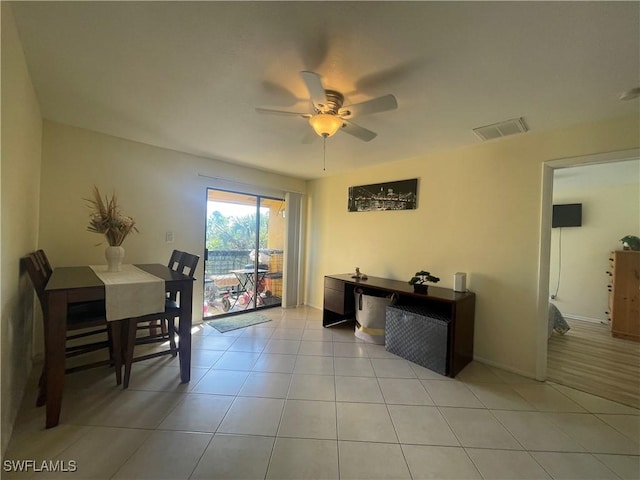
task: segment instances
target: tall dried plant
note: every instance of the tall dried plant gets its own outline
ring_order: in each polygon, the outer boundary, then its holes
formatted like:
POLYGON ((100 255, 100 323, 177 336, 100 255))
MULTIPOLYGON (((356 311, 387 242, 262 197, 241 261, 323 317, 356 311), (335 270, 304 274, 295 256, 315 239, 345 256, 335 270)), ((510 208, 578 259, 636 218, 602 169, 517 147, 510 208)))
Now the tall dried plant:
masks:
POLYGON ((115 193, 109 198, 107 195, 103 200, 98 188, 94 185, 93 194, 93 199, 86 199, 92 211, 89 223, 87 230, 94 233, 104 234, 110 246, 121 246, 128 235, 133 232, 138 232, 133 218, 121 214, 119 210, 115 193))

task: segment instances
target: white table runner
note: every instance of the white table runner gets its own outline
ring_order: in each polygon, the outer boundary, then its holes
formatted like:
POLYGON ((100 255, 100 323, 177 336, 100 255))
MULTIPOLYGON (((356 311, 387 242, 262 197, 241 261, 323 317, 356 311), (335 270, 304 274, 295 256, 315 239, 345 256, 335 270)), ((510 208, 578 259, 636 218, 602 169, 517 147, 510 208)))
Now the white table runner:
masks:
POLYGON ((141 316, 164 311, 166 294, 165 281, 130 264, 123 264, 120 272, 107 272, 107 265, 91 265, 90 267, 105 285, 106 319, 110 321, 141 316))

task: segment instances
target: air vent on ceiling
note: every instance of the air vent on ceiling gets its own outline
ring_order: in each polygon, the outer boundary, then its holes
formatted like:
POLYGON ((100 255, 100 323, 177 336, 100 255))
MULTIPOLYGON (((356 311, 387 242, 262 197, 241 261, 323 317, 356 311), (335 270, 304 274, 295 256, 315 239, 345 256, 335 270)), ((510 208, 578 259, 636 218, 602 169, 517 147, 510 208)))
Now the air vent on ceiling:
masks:
POLYGON ((527 132, 528 130, 522 118, 516 118, 485 126, 478 127, 473 129, 474 133, 482 140, 490 140, 501 137, 514 134, 527 132))

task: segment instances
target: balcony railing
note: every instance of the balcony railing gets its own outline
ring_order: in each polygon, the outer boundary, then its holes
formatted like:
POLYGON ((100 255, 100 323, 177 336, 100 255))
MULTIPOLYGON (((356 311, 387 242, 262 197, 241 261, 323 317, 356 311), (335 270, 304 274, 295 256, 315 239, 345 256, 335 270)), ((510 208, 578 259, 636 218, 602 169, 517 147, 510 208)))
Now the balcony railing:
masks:
MULTIPOLYGON (((206 302, 209 306, 224 305, 223 297, 234 297, 239 294, 237 276, 230 271, 235 270, 241 270, 247 268, 253 268, 255 258, 252 250, 212 250, 207 252, 207 260, 205 264, 205 296, 206 302)), ((261 292, 260 305, 279 304, 282 294, 283 256, 283 251, 274 249, 259 249, 260 269, 266 269, 267 273, 264 277, 264 284, 260 284, 261 292)), ((214 309, 207 313, 215 316, 214 309)), ((227 308, 222 308, 225 313, 227 308)))

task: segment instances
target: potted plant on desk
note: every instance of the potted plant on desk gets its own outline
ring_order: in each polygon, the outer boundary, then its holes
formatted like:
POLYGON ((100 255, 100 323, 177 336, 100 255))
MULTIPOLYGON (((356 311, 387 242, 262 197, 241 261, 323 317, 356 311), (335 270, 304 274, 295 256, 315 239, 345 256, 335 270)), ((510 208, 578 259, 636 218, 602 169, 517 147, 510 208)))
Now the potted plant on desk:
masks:
POLYGON ((428 293, 428 287, 427 282, 436 283, 440 281, 440 278, 432 275, 427 271, 421 270, 423 271, 416 272, 414 276, 410 279, 408 283, 414 287, 414 292, 424 294, 428 293))

